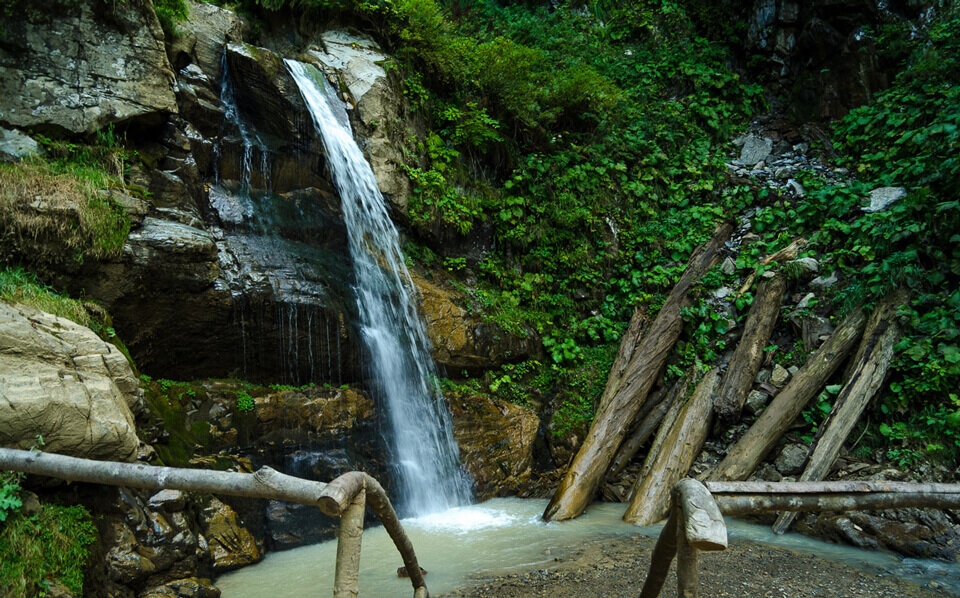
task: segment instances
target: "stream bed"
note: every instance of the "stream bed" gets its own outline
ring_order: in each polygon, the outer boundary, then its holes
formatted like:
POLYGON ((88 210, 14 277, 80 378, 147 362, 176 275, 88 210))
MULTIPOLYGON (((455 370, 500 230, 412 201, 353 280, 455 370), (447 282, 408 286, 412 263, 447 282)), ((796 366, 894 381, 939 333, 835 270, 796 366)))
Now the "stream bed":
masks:
MULTIPOLYGON (((442 594, 471 582, 526 570, 546 567, 576 550, 581 544, 609 537, 643 535, 656 539, 661 526, 638 528, 621 521, 624 505, 616 503, 594 503, 582 517, 570 521, 544 523, 539 517, 548 501, 535 499, 499 498, 482 503, 402 521, 422 565, 428 572, 426 581, 432 595, 442 594)), ((261 563, 221 576, 216 582, 224 598, 314 598, 332 592, 337 541, 333 540, 319 544, 267 555, 261 563)), ((947 595, 960 596, 960 564, 929 560, 901 559, 893 555, 827 543, 797 534, 775 535, 765 526, 727 519, 730 544, 753 542, 815 555, 821 558, 867 571, 878 576, 888 575, 922 584, 934 581, 947 595)), ((402 565, 399 555, 382 527, 377 526, 364 531, 360 570, 360 595, 381 598, 411 596, 410 580, 397 577, 397 567, 402 565)), ((731 568, 738 565, 731 559, 731 568)))

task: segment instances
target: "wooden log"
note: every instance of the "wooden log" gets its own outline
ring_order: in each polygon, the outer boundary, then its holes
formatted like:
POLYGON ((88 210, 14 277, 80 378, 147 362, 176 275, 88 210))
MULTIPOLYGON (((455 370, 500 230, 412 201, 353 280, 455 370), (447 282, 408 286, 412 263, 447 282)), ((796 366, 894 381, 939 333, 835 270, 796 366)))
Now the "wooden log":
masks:
POLYGON ((817 395, 853 348, 865 327, 866 317, 862 310, 856 310, 848 316, 818 351, 810 357, 801 369, 775 397, 745 434, 729 451, 717 468, 708 477, 712 480, 743 480, 750 476, 759 464, 810 401, 817 395))
POLYGON ((786 278, 782 275, 778 275, 771 279, 761 283, 750 309, 743 333, 725 372, 715 404, 715 412, 720 422, 726 425, 734 424, 739 418, 742 408, 763 362, 764 348, 768 345, 775 326, 786 287, 786 278))
POLYGON ((623 375, 637 346, 649 325, 649 321, 646 312, 637 309, 634 313, 623 336, 622 340, 610 371, 604 391, 597 405, 597 411, 603 408, 616 393, 623 379, 623 375))
MULTIPOLYGON (((688 386, 696 376, 700 365, 698 361, 684 376, 677 380, 677 394, 663 418, 655 438, 646 454, 644 461, 637 475, 637 480, 648 477, 663 447, 666 443, 680 412, 688 397, 688 386)), ((636 479, 628 495, 628 502, 632 499, 637 488, 636 479)))
POLYGON ((681 480, 674 485, 673 492, 674 504, 679 505, 682 516, 682 526, 687 543, 696 550, 711 551, 725 550, 727 546, 727 529, 720 510, 708 489, 700 482, 689 478, 681 480))
POLYGON ((836 493, 840 494, 861 493, 892 493, 899 492, 910 493, 955 494, 960 493, 960 484, 940 483, 926 483, 883 481, 851 480, 847 481, 811 481, 779 482, 757 481, 709 481, 704 484, 712 495, 751 494, 823 494, 836 493))
POLYGON ((640 526, 649 525, 664 518, 668 514, 670 493, 673 486, 686 475, 707 438, 713 411, 713 397, 719 382, 719 372, 716 367, 705 374, 690 398, 683 405, 658 454, 648 457, 651 461, 648 474, 638 478, 623 520, 640 526))
POLYGON ((596 414, 589 432, 543 514, 545 520, 564 520, 579 516, 592 500, 627 432, 657 379, 682 329, 681 309, 685 303, 687 291, 719 258, 721 249, 733 228, 728 224, 722 224, 716 228, 712 239, 694 252, 683 275, 673 289, 648 330, 633 352, 616 391, 596 414))
MULTIPOLYGON (((768 265, 775 262, 781 262, 789 260, 796 259, 802 249, 806 247, 808 243, 806 239, 799 238, 786 247, 760 260, 760 265, 768 265)), ((736 297, 739 298, 749 290, 757 276, 758 270, 755 270, 747 279, 738 291, 736 297)))
POLYGON ((915 492, 902 491, 892 492, 860 493, 832 493, 719 495, 714 497, 719 509, 723 514, 732 516, 775 511, 806 512, 837 512, 910 508, 960 509, 960 489, 955 493, 915 492))
MULTIPOLYGON (((607 475, 607 480, 613 480, 632 460, 641 447, 653 434, 672 406, 676 403, 681 384, 685 378, 680 378, 672 386, 668 392, 663 392, 664 396, 654 404, 650 412, 644 416, 640 424, 618 450, 607 475)), ((653 399, 649 403, 654 403, 653 399)))
POLYGON ((359 570, 365 509, 365 491, 361 488, 353 497, 348 506, 340 515, 334 585, 334 598, 357 598, 359 591, 359 570))
MULTIPOLYGON (((253 474, 194 469, 159 467, 136 463, 125 463, 90 460, 49 453, 5 448, 0 448, 0 468, 53 477, 71 481, 158 490, 172 489, 266 499, 274 499, 320 507, 322 502, 329 508, 329 500, 321 501, 326 484, 282 474, 268 467, 263 467, 253 474)), ((428 595, 414 550, 384 490, 375 479, 365 473, 351 472, 362 477, 367 500, 399 551, 405 566, 412 572, 410 578, 416 594, 428 595)), ((341 504, 337 498, 332 498, 335 505, 341 504)))
MULTIPOLYGON (((690 544, 684 532, 682 523, 677 530, 677 566, 678 598, 697 598, 698 592, 698 550, 690 544)), ((675 510, 679 510, 676 506, 675 510)))
POLYGON ((652 553, 649 571, 639 598, 658 598, 677 550, 677 541, 679 525, 679 516, 674 509, 670 515, 658 538, 652 553))
MULTIPOLYGON (((893 355, 894 347, 900 337, 900 328, 895 316, 897 308, 908 300, 905 292, 896 292, 889 296, 875 311, 864 334, 849 381, 844 385, 824 423, 820 426, 813 450, 799 481, 821 480, 826 476, 836 460, 844 443, 870 401, 880 388, 887 374, 893 355)), ((787 530, 796 517, 795 512, 782 513, 773 526, 773 532, 781 534, 787 530)))

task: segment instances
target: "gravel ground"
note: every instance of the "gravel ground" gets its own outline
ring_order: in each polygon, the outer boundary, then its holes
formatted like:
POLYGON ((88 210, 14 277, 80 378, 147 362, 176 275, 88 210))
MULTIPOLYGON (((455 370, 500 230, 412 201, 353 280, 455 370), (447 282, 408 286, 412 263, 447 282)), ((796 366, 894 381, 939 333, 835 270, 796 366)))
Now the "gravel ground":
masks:
MULTIPOLYGON (((922 587, 890 576, 882 577, 878 574, 822 559, 813 555, 757 544, 741 542, 720 553, 701 553, 699 573, 701 595, 705 597, 777 597, 843 597, 866 596, 884 598, 949 596, 932 585, 922 587)), ((501 598, 547 597, 552 598, 637 598, 646 576, 655 539, 636 536, 611 538, 577 547, 548 567, 491 578, 477 578, 473 585, 445 594, 442 598, 492 597, 501 598)), ((668 598, 677 597, 675 572, 671 572, 661 595, 668 598)))

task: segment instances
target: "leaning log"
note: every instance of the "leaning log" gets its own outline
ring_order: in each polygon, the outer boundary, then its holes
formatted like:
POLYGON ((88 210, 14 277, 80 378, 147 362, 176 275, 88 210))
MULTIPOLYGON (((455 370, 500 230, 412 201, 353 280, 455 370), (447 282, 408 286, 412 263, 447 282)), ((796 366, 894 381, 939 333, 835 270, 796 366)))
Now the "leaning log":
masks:
POLYGON ((647 402, 654 405, 648 414, 638 416, 643 418, 640 424, 623 443, 618 450, 607 475, 607 480, 613 480, 632 460, 641 447, 653 434, 670 409, 676 402, 684 378, 680 378, 672 385, 670 390, 666 392, 654 404, 654 398, 647 402))
POLYGON ((863 331, 867 319, 862 310, 856 310, 848 316, 818 351, 810 357, 801 369, 775 397, 745 434, 729 451, 717 468, 708 477, 712 480, 744 480, 750 476, 759 464, 806 406, 826 384, 832 374, 838 369, 852 349, 863 331))
POLYGON ((685 305, 688 290, 720 258, 720 250, 733 229, 729 224, 721 224, 715 230, 712 239, 696 250, 690 259, 686 270, 667 298, 663 306, 633 352, 614 394, 598 409, 588 434, 543 514, 545 520, 564 520, 579 516, 592 500, 626 434, 654 384, 682 330, 681 308, 685 305))
MULTIPOLYGON (((800 238, 778 251, 761 259, 760 265, 765 266, 775 262, 781 262, 789 260, 796 259, 802 249, 806 247, 808 243, 806 239, 800 238)), ((759 269, 758 267, 747 279, 737 292, 736 297, 739 298, 749 290, 757 276, 759 269)))
MULTIPOLYGON (((645 478, 649 475, 660 453, 666 445, 671 432, 688 397, 688 386, 696 377, 700 365, 698 361, 685 375, 676 381, 677 394, 667 411, 662 421, 655 437, 645 457, 637 476, 637 480, 645 478)), ((636 481, 628 494, 628 502, 631 500, 637 488, 636 481)))
MULTIPOLYGON (((892 295, 877 308, 871 318, 857 354, 850 377, 838 395, 830 412, 821 426, 808 462, 800 477, 800 481, 822 480, 826 476, 836 460, 844 443, 870 401, 881 387, 889 368, 894 348, 900 337, 900 327, 896 320, 896 309, 907 300, 905 292, 897 292, 892 295)), ((796 518, 795 512, 782 513, 773 526, 773 532, 783 534, 796 518)))
POLYGON ((366 504, 365 492, 362 488, 354 496, 346 510, 341 514, 338 535, 336 563, 334 582, 334 598, 357 598, 359 591, 359 569, 365 509, 366 504))
POLYGON ((764 356, 763 350, 768 344, 776 323, 783 297, 786 290, 786 279, 782 274, 760 284, 748 315, 743 334, 725 372, 715 404, 715 412, 720 422, 725 425, 733 424, 739 419, 740 413, 762 364, 764 356))
POLYGON ((669 512, 670 494, 672 487, 686 475, 707 438, 713 412, 713 397, 719 382, 719 372, 716 367, 705 374, 690 398, 686 401, 671 428, 659 453, 650 457, 649 471, 645 476, 637 478, 630 502, 623 517, 624 521, 641 526, 652 524, 664 518, 669 512))
POLYGON ((624 334, 612 365, 604 391, 597 405, 597 411, 601 410, 616 393, 620 386, 625 372, 634 352, 650 323, 645 311, 637 309, 631 318, 627 330, 624 334))

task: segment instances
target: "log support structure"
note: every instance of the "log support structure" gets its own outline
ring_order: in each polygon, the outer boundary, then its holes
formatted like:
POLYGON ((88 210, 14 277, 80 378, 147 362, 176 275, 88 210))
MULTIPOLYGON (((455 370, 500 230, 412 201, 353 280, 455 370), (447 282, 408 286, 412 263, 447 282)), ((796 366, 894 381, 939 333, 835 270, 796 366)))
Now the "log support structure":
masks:
POLYGON ((727 546, 727 530, 722 515, 741 515, 775 511, 808 512, 874 510, 905 508, 927 508, 954 509, 960 507, 960 484, 930 484, 887 482, 709 482, 703 483, 687 478, 676 483, 672 490, 672 508, 652 553, 650 568, 639 598, 657 598, 665 584, 674 556, 677 561, 677 597, 682 598, 698 598, 698 552, 724 550, 727 546))
POLYGON ((142 464, 90 460, 49 453, 0 448, 0 468, 73 481, 156 490, 169 489, 288 501, 315 506, 327 515, 340 518, 333 598, 356 598, 359 591, 359 563, 365 510, 368 505, 380 520, 399 552, 410 578, 414 591, 414 598, 428 598, 429 594, 414 550, 382 486, 371 476, 362 472, 349 472, 328 483, 312 481, 283 474, 266 466, 251 474, 193 469, 159 467, 142 464))

